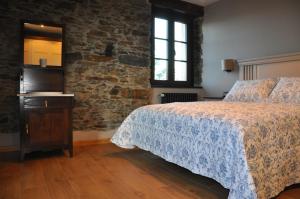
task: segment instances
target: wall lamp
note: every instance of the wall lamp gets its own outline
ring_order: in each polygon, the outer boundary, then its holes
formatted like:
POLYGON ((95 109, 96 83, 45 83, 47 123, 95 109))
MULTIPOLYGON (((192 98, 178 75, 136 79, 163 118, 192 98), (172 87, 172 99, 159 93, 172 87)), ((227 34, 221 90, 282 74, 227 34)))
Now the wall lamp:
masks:
POLYGON ((236 60, 234 59, 224 59, 221 61, 222 69, 222 70, 227 72, 231 72, 233 71, 236 64, 236 60))

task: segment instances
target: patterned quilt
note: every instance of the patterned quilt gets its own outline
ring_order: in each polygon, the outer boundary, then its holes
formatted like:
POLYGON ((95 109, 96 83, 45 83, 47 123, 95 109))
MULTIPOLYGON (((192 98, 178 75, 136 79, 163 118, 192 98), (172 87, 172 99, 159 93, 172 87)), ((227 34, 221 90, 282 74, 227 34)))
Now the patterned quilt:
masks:
POLYGON ((138 147, 151 152, 171 162, 186 168, 195 173, 215 179, 230 191, 228 199, 266 199, 276 196, 287 186, 300 182, 300 105, 261 103, 221 102, 206 102, 176 103, 145 106, 137 109, 129 115, 112 138, 112 142, 121 147, 128 148, 138 147))

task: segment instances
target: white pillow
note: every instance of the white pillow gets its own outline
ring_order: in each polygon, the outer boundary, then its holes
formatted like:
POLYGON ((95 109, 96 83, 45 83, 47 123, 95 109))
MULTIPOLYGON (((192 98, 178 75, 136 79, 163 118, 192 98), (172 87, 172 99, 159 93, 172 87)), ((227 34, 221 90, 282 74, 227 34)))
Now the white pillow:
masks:
POLYGON ((281 77, 279 81, 277 85, 276 85, 269 98, 269 102, 280 103, 296 103, 300 104, 300 77, 291 77, 293 78, 281 77))
POLYGON ((224 100, 225 101, 234 102, 238 101, 239 102, 259 102, 266 101, 273 88, 274 88, 277 82, 275 79, 261 79, 263 80, 258 80, 238 81, 236 82, 230 91, 226 96, 224 100))

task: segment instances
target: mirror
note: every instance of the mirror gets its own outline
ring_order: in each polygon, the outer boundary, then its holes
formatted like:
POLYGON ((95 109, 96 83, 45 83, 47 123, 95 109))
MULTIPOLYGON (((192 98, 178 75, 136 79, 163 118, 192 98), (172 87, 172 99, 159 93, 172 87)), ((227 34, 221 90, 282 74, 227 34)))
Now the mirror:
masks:
POLYGON ((62 62, 63 34, 63 30, 62 26, 54 26, 41 23, 29 23, 25 22, 27 23, 23 23, 23 64, 26 65, 31 65, 44 67, 51 66, 57 67, 62 66, 62 62))

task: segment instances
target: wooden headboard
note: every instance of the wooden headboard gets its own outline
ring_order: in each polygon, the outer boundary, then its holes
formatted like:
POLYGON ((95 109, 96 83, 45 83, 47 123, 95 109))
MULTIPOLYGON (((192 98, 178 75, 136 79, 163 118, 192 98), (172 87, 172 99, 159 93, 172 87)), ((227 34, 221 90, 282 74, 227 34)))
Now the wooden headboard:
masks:
POLYGON ((267 78, 290 77, 300 77, 300 53, 295 53, 291 54, 287 54, 260 58, 244 60, 238 60, 239 70, 239 80, 253 80, 267 78))

